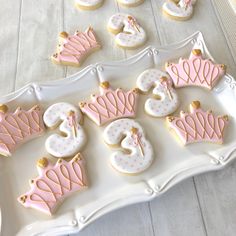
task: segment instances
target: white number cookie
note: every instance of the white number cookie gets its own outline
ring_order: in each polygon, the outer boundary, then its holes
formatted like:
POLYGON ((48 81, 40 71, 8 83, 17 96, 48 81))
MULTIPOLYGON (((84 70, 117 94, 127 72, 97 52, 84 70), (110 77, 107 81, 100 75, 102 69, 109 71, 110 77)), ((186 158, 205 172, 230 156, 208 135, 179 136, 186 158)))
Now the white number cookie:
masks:
POLYGON ((126 7, 135 7, 143 3, 145 1, 143 0, 117 0, 119 4, 120 4, 126 7))
POLYGON ((139 76, 137 80, 137 86, 142 92, 147 93, 150 89, 154 87, 153 92, 152 92, 154 96, 153 98, 149 98, 145 103, 145 111, 150 115, 154 117, 163 117, 168 115, 172 113, 178 108, 179 104, 179 99, 176 91, 173 87, 172 85, 172 81, 168 76, 167 74, 163 72, 156 69, 150 69, 145 71, 140 75, 139 76))
POLYGON ((54 134, 48 137, 45 144, 47 152, 54 156, 59 158, 68 157, 72 156, 79 152, 85 143, 86 141, 86 136, 84 131, 82 127, 80 126, 79 121, 81 120, 82 116, 79 110, 74 106, 68 103, 62 103, 57 103, 50 106, 45 112, 43 118, 44 122, 47 127, 54 129, 60 124, 59 129, 62 133, 61 135, 57 134, 54 134))
POLYGON ((129 174, 136 174, 141 172, 148 168, 151 164, 153 160, 153 149, 149 141, 145 137, 144 131, 142 127, 138 123, 131 119, 121 119, 115 121, 108 125, 104 131, 103 136, 105 142, 109 145, 119 145, 125 150, 121 151, 114 152, 111 157, 111 165, 118 171, 122 173, 129 174))
POLYGON ((123 48, 132 49, 136 48, 144 44, 146 40, 146 34, 143 28, 142 28, 134 17, 128 14, 122 13, 116 13, 109 19, 108 26, 108 30, 114 34, 116 34, 115 39, 116 44, 121 47, 123 48))
POLYGON ((86 10, 94 10, 102 6, 103 2, 103 0, 76 0, 75 3, 75 4, 79 9, 86 10))
POLYGON ((163 9, 164 13, 165 13, 172 18, 178 20, 186 20, 190 18, 192 16, 193 12, 193 7, 197 0, 187 0, 171 1, 166 0, 168 1, 163 4, 163 9))

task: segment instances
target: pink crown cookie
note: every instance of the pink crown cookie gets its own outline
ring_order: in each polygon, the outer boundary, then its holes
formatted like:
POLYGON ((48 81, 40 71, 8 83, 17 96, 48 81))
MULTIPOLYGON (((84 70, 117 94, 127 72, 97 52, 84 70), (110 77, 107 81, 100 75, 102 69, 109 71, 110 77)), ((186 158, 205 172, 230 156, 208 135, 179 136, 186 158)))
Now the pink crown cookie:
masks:
POLYGON ((84 32, 78 32, 78 31, 73 35, 69 35, 65 32, 61 32, 59 38, 59 43, 57 51, 52 57, 52 61, 56 63, 56 64, 69 65, 76 66, 80 66, 81 62, 85 59, 85 57, 93 51, 100 48, 101 47, 96 38, 94 30, 90 27, 84 32))
POLYGON ((31 189, 26 193, 22 195, 18 198, 18 201, 27 208, 33 208, 45 213, 51 215, 55 212, 58 205, 67 197, 71 194, 75 192, 83 189, 87 187, 87 180, 85 172, 85 163, 82 159, 81 155, 77 154, 72 160, 68 162, 64 160, 59 159, 55 165, 49 162, 47 158, 43 158, 38 161, 37 166, 39 174, 37 178, 30 180, 31 189))
POLYGON ((8 112, 8 107, 5 105, 0 105, 0 154, 7 156, 11 156, 13 152, 17 149, 19 145, 24 143, 29 140, 41 135, 44 131, 44 126, 42 118, 42 113, 41 108, 37 105, 33 107, 27 111, 21 109, 20 107, 16 109, 14 113, 8 112))
POLYGON ((101 95, 92 95, 92 102, 81 102, 79 105, 83 113, 84 113, 98 125, 100 126, 117 119, 127 117, 134 117, 136 113, 137 105, 138 93, 138 89, 134 89, 130 91, 126 92, 119 88, 115 90, 111 89, 109 84, 107 81, 100 84, 101 95))
POLYGON ((226 66, 222 64, 214 64, 211 60, 207 59, 203 59, 201 49, 193 49, 189 59, 184 59, 180 58, 178 64, 170 63, 166 63, 166 70, 172 79, 176 88, 180 87, 191 86, 197 86, 204 87, 211 90, 226 72, 226 66))
POLYGON ((203 111, 200 106, 200 101, 193 101, 190 106, 190 113, 180 112, 180 117, 176 117, 170 116, 166 118, 169 127, 174 130, 177 135, 183 143, 185 145, 190 143, 206 141, 209 142, 223 144, 223 139, 224 131, 228 123, 228 119, 229 119, 227 115, 223 116, 216 116, 210 111, 203 111))

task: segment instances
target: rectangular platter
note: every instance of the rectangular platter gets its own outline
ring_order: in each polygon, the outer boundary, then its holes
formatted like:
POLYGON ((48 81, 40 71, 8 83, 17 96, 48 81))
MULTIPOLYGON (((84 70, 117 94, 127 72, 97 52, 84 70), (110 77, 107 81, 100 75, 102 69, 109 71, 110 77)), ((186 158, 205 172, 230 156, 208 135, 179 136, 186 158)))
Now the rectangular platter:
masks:
MULTIPOLYGON (((46 216, 32 209, 23 208, 15 199, 28 189, 28 180, 36 175, 35 163, 40 157, 47 156, 44 145, 46 139, 52 132, 47 130, 46 135, 25 144, 16 151, 12 157, 0 159, 0 185, 1 235, 58 235, 78 232, 96 219, 111 211, 130 204, 151 200, 160 195, 179 182, 189 177, 205 172, 220 169, 236 158, 236 109, 234 109, 236 100, 236 81, 227 73, 212 91, 190 87, 177 90, 181 100, 181 106, 174 114, 178 114, 180 110, 187 110, 191 101, 196 100, 202 101, 204 108, 213 110, 218 114, 228 114, 230 118, 230 128, 226 131, 225 143, 221 145, 205 143, 200 143, 183 147, 175 140, 165 125, 165 119, 160 119, 149 117, 144 113, 143 106, 147 96, 141 96, 136 120, 141 124, 154 148, 155 156, 154 162, 150 168, 138 176, 129 176, 121 175, 110 167, 109 157, 114 150, 105 145, 102 139, 102 133, 105 127, 97 127, 90 119, 85 118, 84 127, 88 137, 87 145, 82 152, 86 160, 89 180, 89 188, 82 192, 74 194, 65 201, 53 217, 46 216)), ((39 84, 35 83, 30 84, 15 92, 0 99, 0 103, 6 103, 12 110, 21 105, 25 110, 35 104, 39 104, 45 109, 54 102, 69 102, 76 105, 81 101, 87 100, 91 94, 97 93, 99 83, 103 81, 109 81, 114 88, 119 87, 130 89, 135 87, 138 75, 145 70, 151 68, 164 69, 165 61, 175 61, 180 57, 188 57, 192 49, 197 48, 201 49, 205 57, 214 60, 208 50, 201 33, 197 32, 181 42, 163 47, 150 46, 134 56, 126 60, 116 62, 98 63, 87 67, 76 74, 67 78, 52 82, 39 84)))

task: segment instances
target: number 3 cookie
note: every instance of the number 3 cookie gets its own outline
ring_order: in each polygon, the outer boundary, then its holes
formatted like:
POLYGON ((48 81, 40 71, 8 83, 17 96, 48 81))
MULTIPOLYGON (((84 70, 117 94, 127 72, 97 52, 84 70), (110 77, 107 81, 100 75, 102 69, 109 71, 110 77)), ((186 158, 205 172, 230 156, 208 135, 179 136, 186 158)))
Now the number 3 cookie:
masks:
POLYGON ((131 119, 121 119, 116 121, 115 121, 108 125, 104 131, 103 136, 104 140, 107 144, 112 146, 116 145, 120 145, 123 149, 123 151, 117 151, 112 154, 110 161, 113 168, 122 173, 129 174, 137 174, 147 169, 151 164, 153 160, 153 149, 149 141, 145 138, 145 134, 143 129, 138 123, 131 119))
POLYGON ((74 106, 68 103, 56 103, 49 107, 44 114, 43 119, 46 126, 52 129, 55 129, 61 121, 59 128, 62 134, 54 134, 48 137, 46 141, 45 145, 47 152, 54 156, 59 158, 68 157, 72 156, 79 152, 84 145, 86 141, 86 136, 84 131, 82 127, 80 126, 79 121, 81 120, 82 116, 78 109, 74 106))
POLYGON ((144 44, 147 38, 144 29, 142 28, 134 17, 128 14, 122 13, 117 13, 112 16, 109 20, 108 25, 108 29, 111 33, 116 34, 115 39, 116 44, 121 47, 123 48, 132 49, 139 47, 144 44))
POLYGON ((177 20, 185 20, 190 19, 193 13, 193 6, 196 2, 198 0, 188 0, 170 1, 166 0, 168 1, 164 3, 162 9, 163 7, 163 12, 167 14, 170 17, 177 20))
POLYGON ((145 71, 138 77, 137 82, 137 86, 142 92, 147 93, 150 89, 154 87, 153 92, 153 98, 148 98, 146 102, 145 103, 145 111, 150 115, 154 117, 161 117, 166 116, 172 113, 178 108, 179 104, 179 99, 176 91, 173 87, 172 85, 172 81, 168 76, 167 74, 163 72, 156 69, 150 69, 145 71))

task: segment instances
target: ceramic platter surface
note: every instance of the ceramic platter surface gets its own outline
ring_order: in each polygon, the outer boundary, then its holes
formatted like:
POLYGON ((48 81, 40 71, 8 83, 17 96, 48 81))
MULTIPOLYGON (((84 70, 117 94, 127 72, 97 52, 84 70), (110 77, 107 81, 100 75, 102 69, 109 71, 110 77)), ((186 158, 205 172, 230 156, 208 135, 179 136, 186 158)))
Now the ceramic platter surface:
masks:
MULTIPOLYGON (((102 141, 102 133, 105 127, 99 127, 86 117, 84 121, 84 128, 89 138, 86 146, 82 152, 87 164, 87 170, 90 184, 87 190, 77 193, 66 199, 52 218, 32 209, 27 209, 17 202, 17 197, 29 188, 28 180, 37 175, 35 163, 40 158, 47 155, 44 145, 46 138, 51 134, 50 130, 43 136, 26 143, 17 150, 11 158, 0 158, 0 182, 1 235, 56 235, 74 233, 79 231, 99 217, 111 211, 130 204, 151 200, 163 193, 182 180, 203 172, 221 169, 236 157, 236 109, 234 109, 236 100, 236 81, 227 73, 220 81, 213 90, 209 92, 204 89, 190 87, 177 90, 181 100, 181 107, 174 113, 178 115, 180 110, 187 110, 190 103, 194 100, 202 101, 202 106, 207 109, 212 109, 218 114, 228 114, 230 118, 229 128, 226 133, 224 145, 205 143, 197 143, 184 147, 180 145, 169 131, 165 125, 165 119, 152 118, 146 115, 143 108, 147 96, 141 96, 136 119, 143 127, 148 138, 154 147, 155 159, 151 167, 141 174, 134 176, 122 175, 110 167, 109 158, 113 150, 102 141)), ((162 47, 149 47, 129 59, 117 62, 99 63, 87 67, 76 74, 65 79, 41 84, 33 83, 28 85, 17 91, 2 98, 0 102, 8 105, 12 111, 18 106, 29 108, 38 103, 45 109, 53 103, 63 101, 72 103, 76 105, 81 101, 87 100, 91 94, 97 93, 99 83, 108 80, 113 88, 119 87, 130 89, 136 87, 136 80, 140 73, 149 68, 164 69, 165 61, 175 61, 180 57, 188 57, 192 49, 197 48, 201 49, 205 57, 213 59, 206 46, 201 32, 198 32, 179 43, 162 47)))

